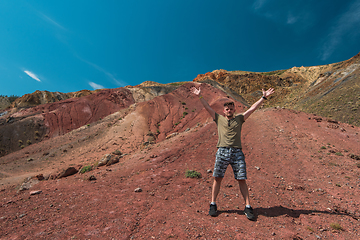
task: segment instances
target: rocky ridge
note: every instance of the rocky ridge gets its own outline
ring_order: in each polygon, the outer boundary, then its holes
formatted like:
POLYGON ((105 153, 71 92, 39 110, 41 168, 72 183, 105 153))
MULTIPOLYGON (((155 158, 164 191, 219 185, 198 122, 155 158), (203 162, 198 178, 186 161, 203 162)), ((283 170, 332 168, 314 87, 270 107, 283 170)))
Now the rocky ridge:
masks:
POLYGON ((205 74, 200 74, 192 81, 201 82, 208 80, 212 80, 226 86, 243 97, 248 102, 254 102, 261 94, 261 88, 266 89, 272 87, 276 89, 276 92, 267 103, 266 106, 277 106, 289 108, 323 116, 358 126, 360 126, 360 115, 358 110, 360 106, 360 87, 359 83, 360 75, 360 53, 350 59, 342 62, 320 66, 302 67, 296 67, 286 70, 282 70, 264 73, 259 73, 239 71, 216 70, 205 74))

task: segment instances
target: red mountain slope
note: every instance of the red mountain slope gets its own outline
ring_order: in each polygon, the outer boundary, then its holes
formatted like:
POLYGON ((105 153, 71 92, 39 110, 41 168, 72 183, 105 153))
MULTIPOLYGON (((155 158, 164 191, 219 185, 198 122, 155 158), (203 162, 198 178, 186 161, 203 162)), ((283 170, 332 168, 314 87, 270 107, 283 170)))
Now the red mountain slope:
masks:
MULTIPOLYGON (((253 206, 258 217, 256 222, 248 221, 242 213, 243 201, 230 168, 226 173, 218 201, 220 215, 214 219, 207 215, 211 193, 212 177, 207 170, 213 168, 217 137, 216 126, 197 98, 190 94, 191 83, 184 85, 171 93, 137 104, 108 116, 95 125, 77 130, 30 146, 24 149, 0 158, 3 177, 0 184, 5 184, 0 192, 1 205, 0 236, 5 239, 163 239, 171 238, 180 239, 314 239, 318 238, 337 239, 359 239, 360 200, 358 176, 360 129, 349 125, 286 109, 268 109, 256 111, 243 125, 242 140, 247 163, 250 192, 253 206), (92 164, 104 155, 119 149, 124 155, 118 164, 98 168, 89 172, 55 180, 41 181, 29 190, 18 192, 8 184, 14 184, 19 177, 32 176, 42 173, 46 176, 62 167, 92 164), (186 170, 195 170, 203 174, 201 179, 185 178, 186 170), (32 190, 42 190, 40 194, 30 195, 32 190), (92 174, 97 180, 88 180, 92 174), (135 188, 141 188, 142 192, 135 192, 135 188), (339 225, 343 230, 333 230, 339 225)), ((203 83, 202 89, 205 98, 215 110, 221 113, 221 104, 227 97, 226 93, 203 83)), ((239 101, 237 107, 240 113, 245 109, 239 101)))

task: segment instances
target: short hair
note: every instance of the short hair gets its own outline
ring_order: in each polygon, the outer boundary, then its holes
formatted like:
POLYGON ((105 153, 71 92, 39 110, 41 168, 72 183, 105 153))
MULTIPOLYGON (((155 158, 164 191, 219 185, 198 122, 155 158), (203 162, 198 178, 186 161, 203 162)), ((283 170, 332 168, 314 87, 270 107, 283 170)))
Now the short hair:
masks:
POLYGON ((224 107, 230 106, 234 106, 234 102, 230 101, 232 102, 226 102, 224 103, 224 107))

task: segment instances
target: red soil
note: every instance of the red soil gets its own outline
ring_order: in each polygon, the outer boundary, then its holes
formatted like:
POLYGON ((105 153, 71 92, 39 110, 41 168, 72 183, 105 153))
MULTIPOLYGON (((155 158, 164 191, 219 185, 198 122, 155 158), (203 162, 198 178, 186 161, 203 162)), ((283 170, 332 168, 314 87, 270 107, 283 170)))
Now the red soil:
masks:
POLYGON ((0 117, 0 156, 16 151, 27 145, 33 143, 57 136, 62 135, 85 125, 91 124, 109 115, 122 109, 127 108, 135 102, 131 91, 125 88, 120 88, 116 89, 110 89, 102 90, 93 94, 78 98, 73 98, 52 103, 44 104, 29 108, 24 108, 17 112, 0 117))
MULTIPOLYGON (((212 177, 207 170, 213 168, 217 137, 216 126, 202 106, 199 100, 190 93, 191 82, 171 93, 117 112, 102 120, 96 125, 71 132, 25 148, 1 158, 2 173, 9 177, 1 179, 2 189, 0 193, 0 235, 1 239, 192 239, 315 239, 319 238, 336 239, 358 239, 360 235, 359 220, 360 216, 359 169, 353 155, 359 156, 360 129, 343 123, 333 123, 315 116, 285 109, 270 109, 258 110, 244 123, 242 136, 243 148, 246 157, 252 205, 258 217, 256 221, 250 221, 242 214, 244 203, 230 168, 226 173, 218 200, 219 216, 214 218, 207 215, 211 195, 212 177), (42 174, 47 175, 63 167, 89 164, 118 149, 125 154, 118 164, 55 180, 41 181, 29 190, 17 192, 15 183, 21 178, 42 174), (203 174, 201 179, 185 178, 186 170, 195 170, 203 174), (155 143, 147 144, 150 130, 155 137, 155 143), (339 224, 344 230, 335 230, 330 226, 334 223, 339 224), (41 190, 41 194, 29 195, 33 190, 41 190), (91 174, 97 179, 93 181, 87 180, 91 174), (179 133, 170 138, 165 137, 175 132, 179 133), (143 191, 134 192, 139 186, 143 191), (27 158, 34 158, 30 163, 27 158)), ((227 99, 226 94, 208 85, 202 84, 203 96, 217 112, 221 113, 221 103, 227 99)), ((239 113, 246 108, 240 103, 236 103, 239 113)))
POLYGON ((45 124, 49 129, 49 136, 51 137, 64 134, 74 129, 76 129, 82 126, 96 121, 113 113, 129 106, 135 102, 130 91, 124 88, 120 88, 118 89, 108 89, 80 98, 73 98, 59 102, 44 105, 34 108, 35 110, 42 109, 45 124))

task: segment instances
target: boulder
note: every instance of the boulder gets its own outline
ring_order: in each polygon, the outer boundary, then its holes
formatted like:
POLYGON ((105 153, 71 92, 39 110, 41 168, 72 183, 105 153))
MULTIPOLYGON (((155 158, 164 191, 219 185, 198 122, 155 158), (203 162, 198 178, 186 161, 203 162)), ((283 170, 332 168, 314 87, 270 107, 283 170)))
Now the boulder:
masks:
POLYGON ((37 178, 27 177, 29 178, 26 178, 20 186, 18 190, 18 192, 21 191, 27 190, 29 189, 40 182, 37 178))
POLYGON ((61 178, 73 175, 77 173, 78 171, 79 170, 74 167, 68 167, 68 168, 61 171, 56 177, 57 178, 61 178))
POLYGON ((122 157, 118 156, 114 156, 110 158, 110 159, 106 164, 106 166, 109 166, 119 162, 119 159, 122 157))
POLYGON ((112 156, 111 154, 105 154, 95 165, 95 167, 99 167, 102 166, 107 165, 107 164, 110 160, 112 156))

